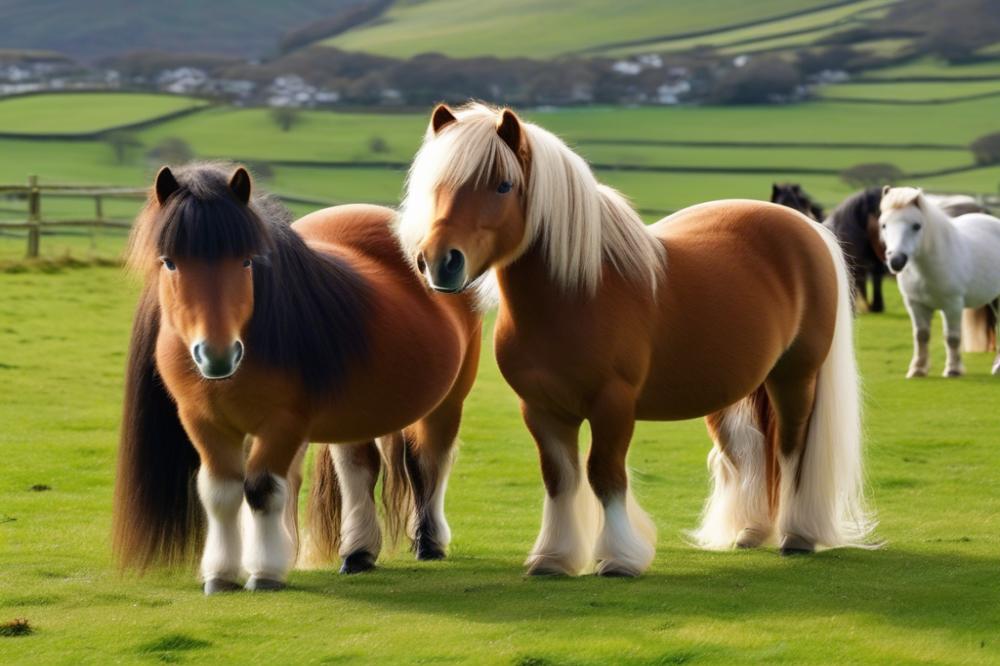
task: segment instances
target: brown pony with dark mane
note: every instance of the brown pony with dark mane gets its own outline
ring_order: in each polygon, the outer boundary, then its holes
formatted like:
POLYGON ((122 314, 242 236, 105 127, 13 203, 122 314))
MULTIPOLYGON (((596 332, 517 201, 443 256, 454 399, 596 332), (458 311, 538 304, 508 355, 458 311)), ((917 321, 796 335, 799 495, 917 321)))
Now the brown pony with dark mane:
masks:
POLYGON ((346 573, 373 568, 382 540, 373 493, 384 455, 390 522, 413 522, 415 551, 419 559, 443 558, 450 536, 443 510, 445 488, 464 400, 475 380, 482 320, 474 297, 447 298, 430 291, 406 262, 392 228, 395 211, 373 206, 342 206, 314 212, 291 225, 288 214, 273 198, 252 195, 248 171, 228 165, 198 164, 178 170, 160 169, 147 207, 139 216, 130 243, 128 263, 144 280, 130 346, 115 503, 114 549, 122 564, 139 568, 187 559, 200 540, 207 521, 201 568, 206 593, 237 589, 242 571, 248 572, 247 590, 281 589, 298 550, 296 519, 301 462, 307 442, 324 442, 310 501, 310 557, 321 560, 339 550, 346 573), (245 500, 248 531, 241 535, 239 520, 245 500), (205 513, 194 503, 195 488, 205 513))
POLYGON ((625 460, 636 420, 684 420, 705 415, 716 446, 709 458, 715 485, 695 540, 705 548, 756 547, 776 540, 785 554, 809 552, 822 547, 864 546, 873 524, 864 504, 859 396, 847 270, 836 240, 827 230, 788 208, 757 201, 719 201, 688 208, 647 228, 620 194, 597 182, 587 164, 554 135, 508 111, 473 104, 456 111, 438 106, 411 169, 399 230, 402 241, 435 289, 456 294, 494 268, 501 297, 495 332, 496 357, 503 375, 521 398, 524 419, 537 444, 546 493, 541 532, 527 563, 530 573, 580 573, 596 562, 598 574, 637 576, 653 562, 655 530, 630 493, 625 460), (577 440, 582 421, 589 421, 593 439, 586 466, 589 488, 582 482, 577 440), (595 494, 604 520, 588 521, 595 494))

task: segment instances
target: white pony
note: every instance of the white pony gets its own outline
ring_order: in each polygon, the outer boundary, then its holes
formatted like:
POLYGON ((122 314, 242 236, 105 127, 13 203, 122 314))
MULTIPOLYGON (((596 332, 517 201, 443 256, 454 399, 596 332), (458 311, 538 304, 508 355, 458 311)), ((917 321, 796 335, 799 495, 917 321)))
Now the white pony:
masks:
MULTIPOLYGON (((944 329, 947 345, 947 363, 943 374, 947 377, 961 376, 964 370, 960 355, 963 309, 989 306, 996 314, 1000 295, 1000 219, 981 213, 966 214, 952 219, 926 197, 921 189, 907 187, 891 188, 886 186, 881 202, 880 235, 886 249, 886 259, 890 270, 898 276, 898 283, 913 324, 914 338, 914 354, 907 377, 927 376, 929 366, 928 344, 930 337, 930 323, 935 310, 942 310, 944 317, 944 329)), ((1000 353, 991 368, 994 375, 1000 374, 1000 353)))

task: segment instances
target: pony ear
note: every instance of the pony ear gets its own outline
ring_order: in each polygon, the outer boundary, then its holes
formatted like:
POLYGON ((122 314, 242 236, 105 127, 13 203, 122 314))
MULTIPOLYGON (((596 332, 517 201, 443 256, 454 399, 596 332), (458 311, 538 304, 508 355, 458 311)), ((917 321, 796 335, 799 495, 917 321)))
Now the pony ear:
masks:
POLYGON ((431 126, 434 134, 438 134, 446 126, 451 123, 456 121, 457 119, 449 107, 445 104, 438 104, 432 113, 431 122, 431 126))
POLYGON ((515 113, 509 109, 504 109, 502 113, 501 119, 497 127, 497 132, 500 138, 513 150, 515 154, 519 154, 521 146, 522 134, 522 130, 520 121, 515 113))
POLYGON ((892 188, 891 185, 885 185, 882 190, 882 197, 885 197, 889 192, 892 188))
POLYGON ((251 177, 245 168, 241 166, 236 169, 229 180, 229 186, 231 190, 240 202, 245 205, 249 202, 252 187, 251 182, 251 177))
POLYGON ((181 188, 179 184, 168 166, 162 166, 155 177, 154 185, 154 189, 157 201, 160 206, 164 205, 169 197, 181 188))
POLYGON ((779 193, 779 185, 776 183, 772 183, 772 190, 771 197, 772 201, 774 200, 779 193))

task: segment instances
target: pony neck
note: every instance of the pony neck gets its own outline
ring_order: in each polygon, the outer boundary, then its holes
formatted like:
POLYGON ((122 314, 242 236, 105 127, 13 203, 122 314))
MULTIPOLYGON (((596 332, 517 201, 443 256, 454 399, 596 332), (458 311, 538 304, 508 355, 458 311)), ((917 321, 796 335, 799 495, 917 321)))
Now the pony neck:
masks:
POLYGON ((919 252, 912 260, 924 270, 932 272, 947 268, 947 264, 951 263, 953 251, 959 241, 957 231, 951 219, 938 207, 924 199, 921 203, 923 207, 924 230, 920 241, 919 252))

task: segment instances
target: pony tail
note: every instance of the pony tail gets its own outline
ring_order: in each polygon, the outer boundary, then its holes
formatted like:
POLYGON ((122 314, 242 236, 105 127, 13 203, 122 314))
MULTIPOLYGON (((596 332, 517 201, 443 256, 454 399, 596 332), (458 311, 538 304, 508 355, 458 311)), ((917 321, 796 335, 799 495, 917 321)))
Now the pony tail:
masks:
POLYGON ((977 309, 963 309, 962 326, 962 346, 964 352, 997 352, 997 314, 1000 307, 1000 299, 996 299, 992 302, 977 309))
POLYGON ((407 471, 405 462, 407 442, 404 433, 400 430, 378 440, 383 459, 381 501, 382 499, 385 541, 392 548, 399 544, 404 535, 409 536, 411 531, 411 523, 415 510, 413 490, 407 471))
POLYGON ((304 566, 315 567, 332 562, 339 556, 342 502, 338 477, 329 445, 323 445, 315 457, 315 466, 308 499, 306 519, 307 535, 301 560, 304 566))
POLYGON ((155 367, 155 350, 160 321, 160 313, 155 291, 147 288, 140 299, 133 326, 126 376, 124 407, 119 446, 113 522, 113 551, 120 567, 144 570, 155 564, 172 565, 189 562, 204 533, 204 517, 197 499, 193 481, 200 464, 200 459, 180 421, 176 405, 164 387, 155 367))

